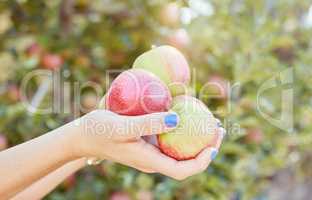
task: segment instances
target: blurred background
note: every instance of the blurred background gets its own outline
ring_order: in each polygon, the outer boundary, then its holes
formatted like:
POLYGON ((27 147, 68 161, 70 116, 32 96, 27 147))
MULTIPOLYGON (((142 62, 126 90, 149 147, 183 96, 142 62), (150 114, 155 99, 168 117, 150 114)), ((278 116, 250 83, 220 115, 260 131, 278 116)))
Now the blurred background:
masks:
MULTIPOLYGON (((153 46, 168 44, 174 46, 183 52, 194 70, 193 77, 196 81, 192 86, 198 91, 205 82, 212 81, 225 85, 238 83, 242 85, 231 95, 225 92, 221 98, 203 100, 224 123, 229 132, 216 159, 205 172, 181 182, 156 174, 148 175, 127 167, 109 162, 105 162, 95 167, 88 167, 71 176, 46 198, 50 200, 76 199, 81 200, 103 199, 124 200, 132 199, 145 200, 194 199, 198 200, 215 199, 237 200, 246 199, 264 200, 269 199, 286 199, 306 200, 311 199, 312 177, 312 91, 312 4, 310 0, 190 0, 178 1, 156 0, 145 1, 141 0, 55 0, 51 1, 35 0, 0 0, 0 151, 45 133, 76 118, 71 112, 60 112, 49 114, 43 114, 28 111, 21 102, 20 88, 22 79, 28 74, 36 69, 47 69, 58 72, 67 83, 77 82, 82 84, 88 81, 100 84, 105 89, 107 82, 105 76, 106 70, 130 68, 136 57, 153 46), (290 68, 294 81, 286 87, 294 92, 293 130, 284 130, 268 122, 257 110, 257 92, 262 84, 290 68)), ((27 97, 37 97, 36 107, 48 107, 52 103, 51 92, 43 79, 33 78, 27 88, 27 97)), ((280 116, 282 100, 281 89, 274 88, 261 96, 261 110, 271 116, 280 116)), ((86 88, 81 93, 80 103, 85 109, 80 112, 81 115, 96 107, 97 99, 90 89, 86 88)), ((71 108, 76 103, 73 99, 67 107, 71 108)), ((67 93, 72 94, 73 86, 67 93)))

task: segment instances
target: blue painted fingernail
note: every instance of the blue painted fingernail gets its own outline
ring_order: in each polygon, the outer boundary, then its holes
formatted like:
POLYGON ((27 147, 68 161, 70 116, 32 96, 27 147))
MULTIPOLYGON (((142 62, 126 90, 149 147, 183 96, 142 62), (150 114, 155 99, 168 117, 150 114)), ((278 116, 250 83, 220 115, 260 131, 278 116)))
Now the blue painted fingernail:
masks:
POLYGON ((178 116, 175 114, 170 114, 166 116, 164 120, 164 121, 166 125, 166 126, 171 128, 172 127, 176 127, 178 122, 178 116))
POLYGON ((216 157, 218 153, 218 150, 213 148, 211 151, 211 160, 214 160, 216 157))
POLYGON ((226 129, 222 128, 220 128, 220 134, 222 135, 222 139, 226 134, 226 129))
POLYGON ((222 122, 221 124, 220 120, 217 120, 217 125, 218 127, 222 127, 222 122))

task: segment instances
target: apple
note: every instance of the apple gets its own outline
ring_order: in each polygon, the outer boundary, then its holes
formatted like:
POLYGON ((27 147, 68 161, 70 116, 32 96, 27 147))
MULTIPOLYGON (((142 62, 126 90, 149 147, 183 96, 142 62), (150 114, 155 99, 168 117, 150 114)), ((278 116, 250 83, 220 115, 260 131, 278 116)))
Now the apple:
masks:
POLYGON ((43 68, 52 70, 56 70, 60 68, 63 64, 63 59, 60 55, 56 54, 52 54, 48 53, 50 54, 44 54, 41 59, 41 64, 43 68))
POLYGON ((295 52, 295 45, 294 41, 291 37, 285 36, 284 37, 280 37, 272 43, 272 53, 281 61, 287 63, 292 63, 295 57, 296 57, 295 52))
POLYGON ((112 193, 109 199, 110 200, 131 200, 130 196, 128 196, 130 195, 124 192, 118 191, 120 192, 116 192, 112 193))
POLYGON ((141 115, 149 113, 167 111, 170 107, 172 98, 168 88, 158 77, 151 73, 147 71, 140 69, 132 69, 126 71, 122 73, 113 81, 109 90, 106 95, 105 104, 105 108, 116 113, 124 115, 141 115))
POLYGON ((159 148, 165 154, 177 160, 186 160, 194 158, 201 152, 204 148, 213 146, 216 144, 218 137, 217 130, 218 126, 216 121, 213 115, 205 105, 199 100, 191 96, 181 95, 173 98, 172 107, 172 111, 176 112, 179 116, 179 122, 178 127, 174 130, 163 134, 157 135, 159 148))
POLYGON ((63 182, 62 185, 66 190, 72 189, 70 188, 73 188, 76 183, 77 179, 76 181, 76 175, 74 174, 69 175, 63 182))
POLYGON ((180 19, 180 9, 179 5, 175 2, 171 2, 162 7, 160 13, 159 17, 160 21, 161 24, 167 26, 175 27, 175 26, 179 25, 180 19))
POLYGON ((11 101, 16 102, 20 100, 21 94, 20 96, 20 91, 18 86, 14 84, 10 84, 7 89, 8 89, 7 93, 8 97, 11 101))
POLYGON ((136 195, 136 199, 139 200, 153 200, 154 198, 154 196, 152 192, 148 190, 139 190, 136 195))
POLYGON ((4 136, 6 135, 0 134, 0 151, 1 151, 7 148, 8 146, 8 142, 6 137, 4 136))
POLYGON ((151 72, 160 78, 169 88, 172 96, 177 96, 183 94, 185 94, 187 86, 190 80, 190 71, 189 66, 183 54, 173 47, 165 45, 166 46, 160 46, 152 49, 144 53, 137 58, 133 64, 133 68, 144 69, 151 72))
POLYGON ((190 39, 188 32, 184 29, 178 29, 168 35, 166 39, 167 43, 179 49, 183 49, 187 47, 190 43, 191 42, 190 39))
POLYGON ((27 50, 25 51, 28 56, 37 56, 41 54, 43 50, 42 47, 37 43, 35 42, 33 43, 25 49, 27 50))
POLYGON ((245 139, 246 143, 253 144, 261 144, 264 138, 263 135, 264 135, 262 130, 258 128, 249 128, 247 131, 247 133, 245 137, 245 139))
POLYGON ((218 75, 214 74, 216 75, 212 75, 209 77, 208 84, 209 84, 208 91, 211 95, 215 96, 221 99, 225 99, 229 98, 230 94, 230 86, 229 81, 222 77, 223 76, 218 75))

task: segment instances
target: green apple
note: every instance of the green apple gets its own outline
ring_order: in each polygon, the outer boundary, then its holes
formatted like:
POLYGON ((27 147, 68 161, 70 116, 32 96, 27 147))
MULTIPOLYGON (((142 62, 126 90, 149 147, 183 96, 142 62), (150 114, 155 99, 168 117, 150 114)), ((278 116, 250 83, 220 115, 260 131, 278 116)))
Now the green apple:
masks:
POLYGON ((190 96, 183 95, 174 97, 171 110, 175 112, 179 115, 179 124, 177 128, 170 132, 158 135, 158 145, 161 151, 167 155, 177 160, 186 160, 194 158, 201 152, 204 148, 213 146, 216 144, 218 137, 217 131, 218 125, 217 121, 207 107, 199 100, 190 96))

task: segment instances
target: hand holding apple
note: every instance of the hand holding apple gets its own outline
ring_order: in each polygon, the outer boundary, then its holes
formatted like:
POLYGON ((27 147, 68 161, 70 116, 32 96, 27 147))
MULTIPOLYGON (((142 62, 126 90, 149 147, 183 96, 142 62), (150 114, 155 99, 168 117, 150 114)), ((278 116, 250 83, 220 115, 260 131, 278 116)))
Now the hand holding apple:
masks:
POLYGON ((67 137, 71 137, 68 141, 76 143, 71 152, 78 157, 96 157, 102 159, 106 159, 126 165, 147 173, 160 173, 178 180, 181 180, 198 173, 206 169, 210 162, 215 156, 217 152, 215 148, 207 148, 200 153, 196 158, 180 162, 163 154, 158 148, 144 141, 141 136, 155 135, 171 131, 176 128, 179 121, 178 116, 174 113, 163 112, 137 116, 125 116, 116 114, 106 110, 101 109, 89 113, 79 119, 79 126, 75 125, 77 121, 69 124, 66 126, 74 128, 67 137))
MULTIPOLYGON (((173 165, 180 166, 182 171, 176 172, 168 172, 166 168, 163 173, 180 180, 192 175, 195 171, 199 172, 206 169, 210 162, 216 155, 220 146, 225 131, 206 106, 199 100, 193 97, 184 95, 176 95, 185 93, 185 91, 179 89, 175 84, 181 85, 186 88, 190 78, 190 74, 188 65, 182 54, 174 48, 169 46, 162 46, 153 49, 143 54, 136 59, 132 69, 121 73, 113 82, 108 92, 100 104, 100 108, 112 111, 114 116, 124 117, 129 120, 133 117, 144 117, 144 114, 167 111, 169 110, 179 115, 175 120, 176 129, 167 130, 167 133, 151 130, 142 135, 136 136, 135 138, 146 145, 152 151, 150 155, 146 154, 144 158, 150 157, 155 153, 162 155, 162 159, 157 158, 150 160, 144 160, 148 166, 156 160, 159 160, 155 163, 158 167, 165 166, 169 161, 173 165), (157 136, 156 145, 150 144, 146 138, 152 138, 157 136), (180 173, 180 175, 172 176, 172 173, 180 173), (173 100, 171 96, 174 96, 173 100), (117 113, 122 115, 114 114, 117 113)), ((152 167, 140 167, 138 169, 148 172, 154 172, 154 170, 148 170, 152 167)), ((162 122, 159 124, 154 127, 161 126, 162 122)), ((128 157, 121 160, 128 160, 128 157)), ((141 145, 137 142, 136 145, 141 145)), ((139 153, 134 154, 139 155, 139 153)))

